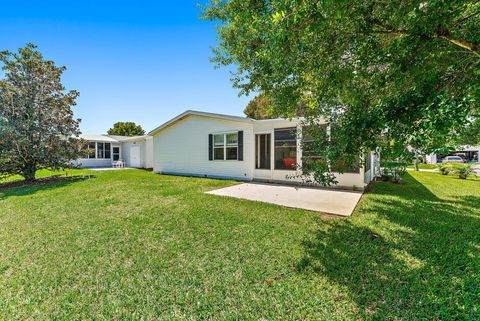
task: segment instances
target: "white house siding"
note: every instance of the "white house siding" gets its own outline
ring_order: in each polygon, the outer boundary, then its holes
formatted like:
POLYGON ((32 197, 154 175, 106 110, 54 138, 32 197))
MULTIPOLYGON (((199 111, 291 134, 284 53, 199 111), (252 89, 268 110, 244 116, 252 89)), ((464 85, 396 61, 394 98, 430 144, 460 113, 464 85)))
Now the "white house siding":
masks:
MULTIPOLYGON (((171 124, 153 135, 154 172, 158 173, 200 176, 204 177, 225 178, 248 180, 260 180, 274 182, 300 183, 305 180, 299 176, 300 171, 290 170, 274 170, 274 129, 296 127, 300 129, 300 124, 299 120, 268 120, 264 121, 232 120, 192 114, 171 124), (244 131, 243 153, 244 161, 230 160, 209 160, 209 134, 232 132, 244 131), (271 133, 271 170, 255 169, 255 134, 264 134, 271 133)), ((362 190, 371 177, 368 172, 365 176, 364 169, 360 168, 359 173, 347 173, 335 175, 338 183, 335 187, 344 188, 353 188, 362 190)), ((301 163, 302 153, 300 148, 297 148, 297 164, 301 163)), ((296 146, 300 146, 299 138, 296 146)))
POLYGON ((75 165, 77 165, 84 168, 89 168, 104 167, 108 167, 112 166, 112 160, 110 159, 95 159, 81 158, 75 162, 75 165))
POLYGON ((122 143, 122 149, 121 153, 122 155, 122 159, 124 162, 126 167, 132 167, 145 168, 146 166, 146 156, 145 158, 146 151, 146 147, 145 140, 141 140, 143 141, 127 142, 122 143), (138 166, 136 166, 132 163, 130 155, 133 146, 139 146, 140 148, 140 162, 138 166))
POLYGON ((149 169, 152 169, 154 165, 154 161, 153 144, 153 137, 147 137, 145 143, 145 167, 149 169))
POLYGON ((163 129, 158 133, 154 135, 153 141, 154 161, 154 171, 158 173, 164 173, 238 179, 250 180, 253 178, 254 158, 253 135, 253 125, 249 122, 234 121, 202 116, 192 115, 184 119, 178 121, 170 126, 163 129), (229 132, 236 132, 243 131, 243 161, 233 160, 209 160, 209 134, 229 132))

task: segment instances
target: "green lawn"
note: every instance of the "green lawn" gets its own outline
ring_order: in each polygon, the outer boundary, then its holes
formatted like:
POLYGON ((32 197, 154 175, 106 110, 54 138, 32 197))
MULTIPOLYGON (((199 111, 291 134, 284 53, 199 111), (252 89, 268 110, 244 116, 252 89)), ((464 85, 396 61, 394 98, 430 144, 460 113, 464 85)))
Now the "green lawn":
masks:
POLYGON ((465 181, 435 173, 413 172, 406 175, 403 184, 378 183, 365 197, 353 216, 347 219, 333 218, 311 212, 205 194, 204 191, 235 184, 231 181, 163 176, 140 170, 94 172, 93 178, 60 181, 40 186, 6 189, 0 189, 0 320, 30 319, 103 320, 240 319, 263 320, 293 319, 352 320, 422 320, 477 319, 480 313, 480 180, 474 178, 465 181))
MULTIPOLYGON (((426 164, 420 163, 422 164, 418 164, 419 169, 438 169, 438 165, 436 164, 426 164)), ((408 165, 407 168, 412 169, 414 169, 414 165, 408 165)))
MULTIPOLYGON (((45 178, 53 176, 71 176, 84 174, 92 172, 91 171, 84 169, 70 169, 59 171, 54 171, 46 169, 41 169, 43 170, 38 170, 36 173, 36 178, 38 179, 45 178)), ((24 180, 22 176, 18 175, 11 175, 13 176, 3 177, 5 178, 0 178, 0 184, 5 183, 16 181, 22 181, 24 180)))

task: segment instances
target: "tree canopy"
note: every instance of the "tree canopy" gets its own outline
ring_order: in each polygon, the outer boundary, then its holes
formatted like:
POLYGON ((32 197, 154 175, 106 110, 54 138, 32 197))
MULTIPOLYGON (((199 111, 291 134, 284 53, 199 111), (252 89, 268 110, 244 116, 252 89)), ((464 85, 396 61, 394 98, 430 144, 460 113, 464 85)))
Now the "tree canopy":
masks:
POLYGON ((75 138, 80 134, 79 127, 80 120, 73 118, 72 108, 79 93, 75 91, 66 91, 61 81, 61 77, 66 67, 56 67, 53 61, 45 60, 34 44, 28 44, 26 47, 19 49, 17 53, 6 51, 0 52, 0 60, 3 64, 4 78, 0 80, 0 174, 20 174, 27 180, 34 180, 36 170, 46 167, 56 169, 71 166, 71 161, 77 158, 80 154, 81 141, 75 138))
POLYGON ((292 116, 294 107, 305 98, 307 119, 325 118, 332 128, 330 136, 322 139, 336 142, 318 142, 316 153, 328 160, 316 168, 316 179, 327 184, 333 181, 330 164, 341 159, 352 164, 362 152, 379 148, 396 150, 401 154, 408 155, 407 145, 425 154, 454 143, 469 121, 478 117, 480 66, 480 2, 469 0, 436 0, 378 1, 374 0, 354 1, 320 1, 266 0, 254 1, 232 0, 210 0, 203 9, 206 18, 217 22, 219 45, 215 48, 213 61, 219 65, 233 65, 237 68, 232 79, 233 85, 243 94, 263 91, 272 98, 276 113, 285 117, 292 116))
POLYGON ((249 102, 244 110, 244 113, 247 117, 255 119, 268 119, 275 118, 274 107, 271 99, 264 93, 260 93, 251 100, 249 102))
POLYGON ((140 125, 138 125, 133 122, 116 122, 113 126, 113 127, 108 130, 108 134, 110 135, 129 136, 140 136, 145 134, 145 132, 140 125))

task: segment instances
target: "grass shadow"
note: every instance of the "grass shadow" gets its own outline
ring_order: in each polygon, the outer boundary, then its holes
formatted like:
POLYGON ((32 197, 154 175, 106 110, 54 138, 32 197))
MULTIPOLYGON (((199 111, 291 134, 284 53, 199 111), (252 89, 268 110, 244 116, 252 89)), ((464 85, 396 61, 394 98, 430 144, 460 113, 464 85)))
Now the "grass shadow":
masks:
POLYGON ((349 220, 337 221, 319 221, 317 230, 304 241, 304 256, 298 264, 298 273, 314 273, 325 276, 345 289, 357 305, 360 313, 364 319, 477 319, 480 315, 479 307, 480 271, 480 219, 479 211, 480 197, 463 195, 442 200, 408 173, 402 185, 379 183, 373 187, 371 196, 361 207, 356 215, 349 220))
POLYGON ((95 178, 94 175, 81 175, 76 176, 58 176, 39 179, 30 184, 26 184, 22 181, 12 183, 18 183, 16 184, 9 183, 0 185, 0 200, 2 200, 12 196, 24 196, 33 194, 39 191, 43 191, 66 186, 82 181, 95 178))

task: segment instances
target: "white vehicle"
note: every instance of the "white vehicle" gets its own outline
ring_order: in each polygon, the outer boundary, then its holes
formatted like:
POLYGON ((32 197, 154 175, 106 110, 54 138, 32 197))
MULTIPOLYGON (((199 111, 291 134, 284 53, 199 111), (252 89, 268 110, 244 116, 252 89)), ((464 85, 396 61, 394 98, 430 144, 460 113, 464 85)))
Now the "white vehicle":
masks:
POLYGON ((459 156, 448 156, 443 159, 442 163, 454 162, 455 163, 464 163, 465 161, 459 156))

